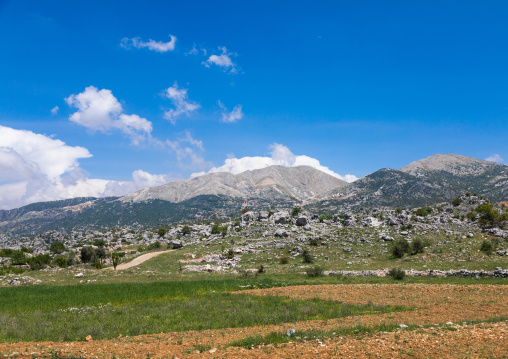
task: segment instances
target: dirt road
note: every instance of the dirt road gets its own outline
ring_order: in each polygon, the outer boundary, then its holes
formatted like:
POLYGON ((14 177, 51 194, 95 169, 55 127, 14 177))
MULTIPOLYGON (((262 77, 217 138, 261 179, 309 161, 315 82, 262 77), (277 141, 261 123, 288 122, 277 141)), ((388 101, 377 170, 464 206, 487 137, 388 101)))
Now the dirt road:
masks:
MULTIPOLYGON (((148 260, 161 254, 171 252, 175 250, 167 250, 165 251, 153 252, 142 255, 127 263, 119 264, 116 269, 119 270, 124 270, 138 265, 148 260)), ((111 267, 107 267, 109 268, 104 268, 107 269, 112 270, 115 268, 111 267)))

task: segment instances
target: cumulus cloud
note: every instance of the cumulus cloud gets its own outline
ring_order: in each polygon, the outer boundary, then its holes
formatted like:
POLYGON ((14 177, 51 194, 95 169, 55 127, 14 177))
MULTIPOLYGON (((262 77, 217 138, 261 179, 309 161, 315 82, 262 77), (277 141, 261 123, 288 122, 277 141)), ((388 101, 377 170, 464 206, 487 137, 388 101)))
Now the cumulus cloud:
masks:
POLYGON ((487 161, 495 162, 497 163, 501 163, 505 160, 498 154, 494 154, 484 159, 487 161))
POLYGON ((115 181, 89 178, 85 171, 79 165, 79 160, 88 158, 92 156, 86 148, 66 145, 63 141, 25 130, 18 130, 0 125, 0 209, 7 209, 19 207, 34 202, 56 200, 75 197, 93 197, 116 196, 127 194, 142 188, 161 185, 176 179, 170 175, 154 175, 138 169, 132 173, 132 179, 128 181, 115 181))
POLYGON ((164 112, 164 118, 168 119, 172 124, 176 124, 176 118, 184 114, 188 116, 194 111, 200 108, 199 104, 188 100, 187 89, 179 89, 176 81, 173 86, 168 88, 164 92, 164 96, 171 100, 172 103, 175 108, 164 112))
MULTIPOLYGON (((271 150, 271 157, 263 157, 259 156, 251 157, 244 157, 239 159, 234 157, 226 159, 224 165, 218 167, 214 167, 206 173, 219 172, 228 172, 236 174, 249 170, 259 169, 274 165, 278 165, 290 167, 301 166, 310 166, 347 182, 353 182, 359 178, 354 175, 348 174, 343 176, 336 173, 329 169, 328 167, 322 166, 318 160, 304 155, 294 155, 289 149, 289 148, 281 144, 274 143, 270 146, 271 150)), ((197 173, 192 173, 191 178, 205 174, 205 172, 201 172, 197 173)))
POLYGON ((226 47, 218 46, 222 53, 219 55, 212 54, 207 60, 201 63, 207 67, 209 67, 212 65, 216 65, 220 67, 225 71, 229 71, 231 73, 237 73, 238 69, 237 65, 232 61, 231 56, 236 56, 236 54, 229 52, 226 47))
POLYGON ((174 51, 177 38, 173 35, 169 35, 170 38, 170 42, 155 41, 151 39, 148 41, 142 41, 139 37, 131 38, 122 38, 120 45, 124 48, 129 49, 133 47, 138 49, 142 48, 146 48, 153 51, 160 52, 174 51))
POLYGON ((221 117, 222 122, 230 123, 234 123, 243 118, 245 116, 244 115, 242 111, 242 105, 236 105, 230 113, 223 103, 219 100, 218 103, 219 106, 222 110, 222 119, 221 117))
POLYGON ((79 109, 69 117, 71 121, 87 128, 92 131, 106 132, 115 129, 119 130, 126 135, 130 137, 132 144, 137 145, 146 140, 151 140, 152 123, 146 119, 134 114, 130 115, 124 114, 122 106, 110 90, 106 89, 99 90, 93 86, 88 86, 83 92, 76 95, 73 94, 66 98, 65 100, 69 106, 79 109))
POLYGON ((50 111, 52 115, 56 115, 57 114, 59 110, 59 106, 55 106, 55 107, 50 110, 52 111, 50 111))

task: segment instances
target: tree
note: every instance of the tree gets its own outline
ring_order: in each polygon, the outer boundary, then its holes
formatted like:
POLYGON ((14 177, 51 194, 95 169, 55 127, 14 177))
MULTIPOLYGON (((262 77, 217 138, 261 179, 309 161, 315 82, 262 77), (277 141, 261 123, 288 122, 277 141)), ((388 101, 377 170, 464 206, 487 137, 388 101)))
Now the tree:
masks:
POLYGON ((121 260, 121 254, 117 252, 111 254, 112 259, 112 263, 114 267, 115 271, 117 267, 121 260))
POLYGON ((54 254, 59 254, 63 253, 66 249, 63 242, 59 241, 55 241, 51 243, 50 248, 50 252, 54 254))
POLYGON ((88 246, 82 248, 80 254, 80 258, 83 263, 89 263, 95 256, 95 251, 92 247, 88 246))
POLYGON ((294 207, 291 212, 291 216, 294 217, 295 217, 299 214, 301 213, 302 209, 301 207, 294 207))
POLYGON ((185 235, 189 235, 191 232, 190 227, 187 225, 185 225, 182 230, 182 234, 185 235))

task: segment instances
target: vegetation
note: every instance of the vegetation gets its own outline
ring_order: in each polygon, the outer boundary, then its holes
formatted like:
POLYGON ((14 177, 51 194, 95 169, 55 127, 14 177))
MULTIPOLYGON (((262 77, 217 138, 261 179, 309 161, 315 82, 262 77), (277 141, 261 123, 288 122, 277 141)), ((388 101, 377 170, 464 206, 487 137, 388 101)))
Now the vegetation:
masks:
POLYGON ((394 268, 389 271, 390 278, 391 276, 393 279, 400 280, 404 279, 405 275, 406 275, 405 271, 399 268, 394 268))
MULTIPOLYGON (((344 304, 334 301, 314 299, 303 300, 272 296, 257 296, 242 294, 230 294, 227 290, 237 290, 246 284, 245 280, 203 281, 111 284, 107 285, 91 284, 86 286, 40 286, 13 288, 0 288, 0 315, 2 322, 0 329, 0 341, 82 340, 89 334, 95 339, 114 338, 120 334, 129 336, 163 332, 241 327, 320 319, 328 319, 356 315, 407 310, 401 307, 344 304), (39 322, 43 322, 45 326, 33 326, 34 314, 39 322)), ((269 286, 276 284, 270 281, 260 281, 249 280, 254 284, 269 286)))

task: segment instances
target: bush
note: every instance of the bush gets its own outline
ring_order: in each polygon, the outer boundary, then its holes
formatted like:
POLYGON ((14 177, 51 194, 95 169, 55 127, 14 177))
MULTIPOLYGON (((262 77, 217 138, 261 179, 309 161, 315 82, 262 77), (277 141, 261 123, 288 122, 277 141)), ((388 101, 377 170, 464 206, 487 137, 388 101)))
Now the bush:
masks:
POLYGON ((411 255, 415 255, 420 253, 424 253, 424 245, 423 241, 419 238, 415 239, 414 239, 411 244, 411 255))
POLYGON ((59 241, 55 241, 51 243, 50 248, 50 252, 54 254, 60 254, 64 252, 65 251, 65 247, 63 242, 59 241))
POLYGON ((310 238, 309 245, 314 246, 318 246, 319 243, 318 243, 317 239, 313 239, 315 238, 311 239, 310 238))
POLYGON ((405 239, 400 239, 395 241, 391 249, 391 254, 396 258, 401 258, 406 254, 410 252, 410 246, 409 242, 405 239))
POLYGON ((405 271, 399 268, 394 268, 389 271, 389 275, 394 279, 396 280, 400 280, 404 279, 405 275, 405 271))
POLYGON ((484 241, 481 243, 480 251, 481 251, 488 255, 491 255, 493 251, 494 247, 491 241, 486 240, 482 240, 484 241))
POLYGON ((291 212, 291 216, 294 217, 298 216, 301 213, 302 209, 301 207, 294 207, 291 212))
POLYGON ((161 243, 158 241, 156 241, 148 245, 147 249, 149 250, 160 249, 161 247, 161 243))
POLYGON ((456 198, 452 200, 451 204, 456 207, 460 205, 462 203, 462 199, 461 201, 460 197, 456 197, 456 198))
POLYGON ((106 244, 105 240, 101 239, 97 239, 93 242, 93 246, 94 245, 98 247, 104 247, 106 244))
POLYGON ((213 225, 211 230, 211 234, 219 234, 220 232, 220 227, 218 223, 217 223, 213 225))
POLYGON ((41 254, 34 257, 32 257, 28 259, 28 263, 30 266, 31 270, 39 270, 44 268, 51 263, 51 259, 49 254, 41 254))
POLYGON ((56 265, 61 268, 66 268, 68 267, 67 260, 65 257, 61 256, 56 256, 53 262, 56 265))
POLYGON ((185 225, 182 230, 182 234, 184 235, 188 235, 191 234, 191 231, 189 226, 187 225, 185 225))
POLYGON ((167 229, 165 228, 159 228, 157 232, 160 237, 165 237, 163 236, 167 233, 167 229))
POLYGON ((322 276, 323 274, 323 268, 319 266, 313 266, 315 267, 307 268, 306 270, 306 274, 310 277, 315 277, 322 276))
POLYGON ((302 253, 303 261, 305 263, 313 263, 314 261, 313 257, 307 249, 304 249, 302 253))
POLYGON ((283 265, 288 264, 289 262, 289 261, 288 257, 284 256, 281 256, 279 259, 279 263, 283 265))
POLYGON ((92 247, 88 246, 81 248, 80 256, 81 262, 86 263, 88 263, 92 260, 95 255, 95 251, 92 247))
POLYGON ((226 258, 231 259, 233 259, 235 254, 233 249, 231 247, 226 254, 225 253, 226 258))

